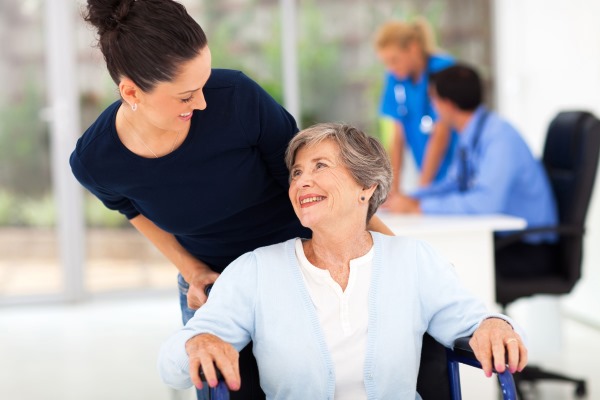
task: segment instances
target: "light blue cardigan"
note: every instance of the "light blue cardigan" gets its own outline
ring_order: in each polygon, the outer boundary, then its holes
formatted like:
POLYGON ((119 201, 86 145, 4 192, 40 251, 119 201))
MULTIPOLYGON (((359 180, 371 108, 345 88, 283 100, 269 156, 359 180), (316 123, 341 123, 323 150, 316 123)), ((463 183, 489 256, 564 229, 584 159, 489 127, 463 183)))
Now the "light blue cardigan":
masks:
MULTIPOLYGON (((172 336, 161 348, 158 366, 163 381, 174 388, 183 389, 191 386, 185 343, 191 337, 206 332, 216 335, 240 350, 251 340, 260 371, 261 385, 268 399, 334 399, 335 372, 320 323, 297 262, 293 239, 283 243, 258 249, 240 257, 226 268, 212 289, 210 299, 181 330, 172 336)), ((374 253, 371 288, 369 294, 369 312, 367 350, 363 375, 368 399, 421 399, 415 391, 423 333, 427 331, 442 344, 450 347, 456 338, 470 335, 488 314, 482 302, 470 295, 461 285, 451 264, 442 259, 431 247, 421 241, 372 233, 374 240, 374 253)))

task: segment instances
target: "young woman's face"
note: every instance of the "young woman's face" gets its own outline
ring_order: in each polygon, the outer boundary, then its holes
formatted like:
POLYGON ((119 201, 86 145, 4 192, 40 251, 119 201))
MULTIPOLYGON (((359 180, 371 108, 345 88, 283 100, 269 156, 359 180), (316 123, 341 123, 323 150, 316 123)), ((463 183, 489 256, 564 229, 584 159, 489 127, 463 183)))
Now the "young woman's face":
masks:
POLYGON ((321 225, 331 227, 344 220, 354 217, 364 221, 366 217, 366 209, 359 208, 359 200, 363 188, 355 181, 347 167, 341 162, 339 146, 333 140, 325 140, 321 143, 308 147, 304 146, 297 151, 294 162, 290 172, 291 181, 289 191, 289 196, 296 214, 303 225, 313 230, 321 225))
POLYGON ((419 54, 416 44, 410 44, 405 48, 395 45, 389 45, 378 50, 377 55, 387 70, 391 72, 397 79, 406 79, 415 73, 416 58, 419 54))
POLYGON ((195 58, 181 65, 179 72, 172 82, 159 82, 151 92, 141 92, 137 112, 142 113, 147 121, 159 129, 174 131, 182 131, 188 127, 194 110, 203 110, 208 107, 203 92, 203 88, 211 74, 211 53, 206 45, 195 58))

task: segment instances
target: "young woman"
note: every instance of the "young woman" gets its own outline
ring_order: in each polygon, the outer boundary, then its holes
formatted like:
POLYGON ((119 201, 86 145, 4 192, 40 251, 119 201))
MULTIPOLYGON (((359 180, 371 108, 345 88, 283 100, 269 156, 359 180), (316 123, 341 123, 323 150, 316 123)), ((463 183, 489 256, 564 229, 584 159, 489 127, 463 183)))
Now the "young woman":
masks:
MULTIPOLYGON (((297 236, 308 237, 311 233, 301 226, 287 198, 288 172, 284 162, 284 154, 288 143, 298 130, 294 119, 259 86, 239 71, 212 69, 210 52, 204 32, 179 3, 169 0, 89 0, 85 19, 98 29, 99 44, 111 76, 118 87, 121 98, 107 108, 80 138, 70 160, 73 173, 80 182, 109 208, 119 211, 177 267, 184 324, 206 300, 204 290, 229 263, 245 252, 297 236)), ((249 348, 241 354, 240 367, 246 383, 237 398, 244 399, 264 397, 259 387, 256 365, 249 348)), ((374 230, 385 230, 375 221, 374 230)))
POLYGON ((450 56, 437 52, 429 24, 423 19, 417 19, 411 22, 394 21, 383 24, 376 33, 375 46, 378 56, 386 68, 385 80, 380 109, 381 114, 394 120, 394 134, 390 149, 394 177, 390 200, 399 193, 401 170, 405 145, 409 146, 419 171, 419 186, 424 186, 443 177, 451 160, 455 139, 448 126, 438 122, 428 94, 428 75, 452 65, 454 61, 450 56))

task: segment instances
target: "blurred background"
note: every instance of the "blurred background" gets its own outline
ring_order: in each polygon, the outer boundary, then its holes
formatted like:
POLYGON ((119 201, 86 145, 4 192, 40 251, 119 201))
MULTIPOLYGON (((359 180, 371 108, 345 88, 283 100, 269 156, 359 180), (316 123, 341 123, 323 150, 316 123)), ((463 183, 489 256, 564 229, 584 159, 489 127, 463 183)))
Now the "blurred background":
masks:
MULTIPOLYGON (((0 35, 4 36, 0 66, 3 78, 0 93, 0 216, 2 255, 0 292, 3 297, 57 294, 67 291, 59 257, 55 228, 59 217, 52 171, 51 139, 49 120, 53 118, 49 58, 67 45, 62 38, 53 43, 49 42, 50 18, 67 18, 72 27, 71 44, 77 70, 68 79, 75 91, 79 113, 75 121, 81 132, 92 123, 101 111, 118 97, 118 93, 106 70, 101 54, 95 46, 95 33, 79 16, 85 1, 69 1, 68 15, 58 16, 56 10, 46 10, 43 0, 4 0, 0 6, 0 35)), ((296 44, 295 53, 299 109, 293 111, 302 127, 325 121, 345 121, 359 126, 374 135, 384 135, 377 116, 383 73, 372 47, 372 35, 377 26, 389 18, 408 18, 417 14, 427 16, 436 28, 436 35, 446 51, 478 65, 492 88, 492 17, 490 2, 458 0, 440 1, 310 1, 296 2, 294 13, 296 44)), ((282 10, 277 0, 190 0, 182 1, 207 33, 215 67, 241 70, 258 82, 280 103, 285 104, 282 39, 282 10)), ((172 272, 118 213, 107 210, 98 200, 85 193, 82 209, 86 230, 79 243, 69 243, 70 248, 86 248, 85 264, 81 264, 82 292, 93 294, 111 291, 170 288, 172 272)), ((68 138, 65 151, 71 150, 73 138, 68 138)))
MULTIPOLYGON (((95 33, 80 18, 84 0, 4 0, 0 1, 0 279, 0 399, 172 399, 185 394, 169 392, 158 380, 154 365, 160 342, 179 325, 175 269, 118 214, 109 210, 80 187, 70 173, 67 160, 79 135, 118 94, 95 43, 95 33)), ((240 69, 264 87, 276 99, 287 106, 303 127, 322 121, 345 121, 385 140, 387 125, 379 120, 377 111, 384 73, 371 44, 376 27, 388 19, 423 15, 432 23, 440 47, 457 58, 476 65, 485 79, 488 105, 508 118, 522 133, 537 156, 541 153, 548 123, 559 110, 585 109, 600 116, 600 2, 593 0, 183 0, 184 4, 207 33, 215 67, 240 69)), ((600 292, 600 195, 594 195, 588 217, 584 277, 575 292, 560 301, 565 321, 565 351, 568 368, 581 364, 572 354, 599 356, 600 292)), ((591 394, 600 400, 600 387, 591 394)))

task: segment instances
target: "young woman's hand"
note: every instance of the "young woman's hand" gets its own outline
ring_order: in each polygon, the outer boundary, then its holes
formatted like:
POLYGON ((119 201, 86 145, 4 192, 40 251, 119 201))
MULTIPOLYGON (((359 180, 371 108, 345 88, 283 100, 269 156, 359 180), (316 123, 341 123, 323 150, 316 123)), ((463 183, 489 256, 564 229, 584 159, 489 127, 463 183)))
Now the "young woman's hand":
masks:
POLYGON ((189 289, 187 295, 187 299, 188 307, 195 310, 201 307, 207 300, 207 296, 205 290, 207 285, 213 284, 219 276, 219 273, 215 272, 205 265, 196 269, 190 279, 190 280, 185 279, 189 284, 189 289))

